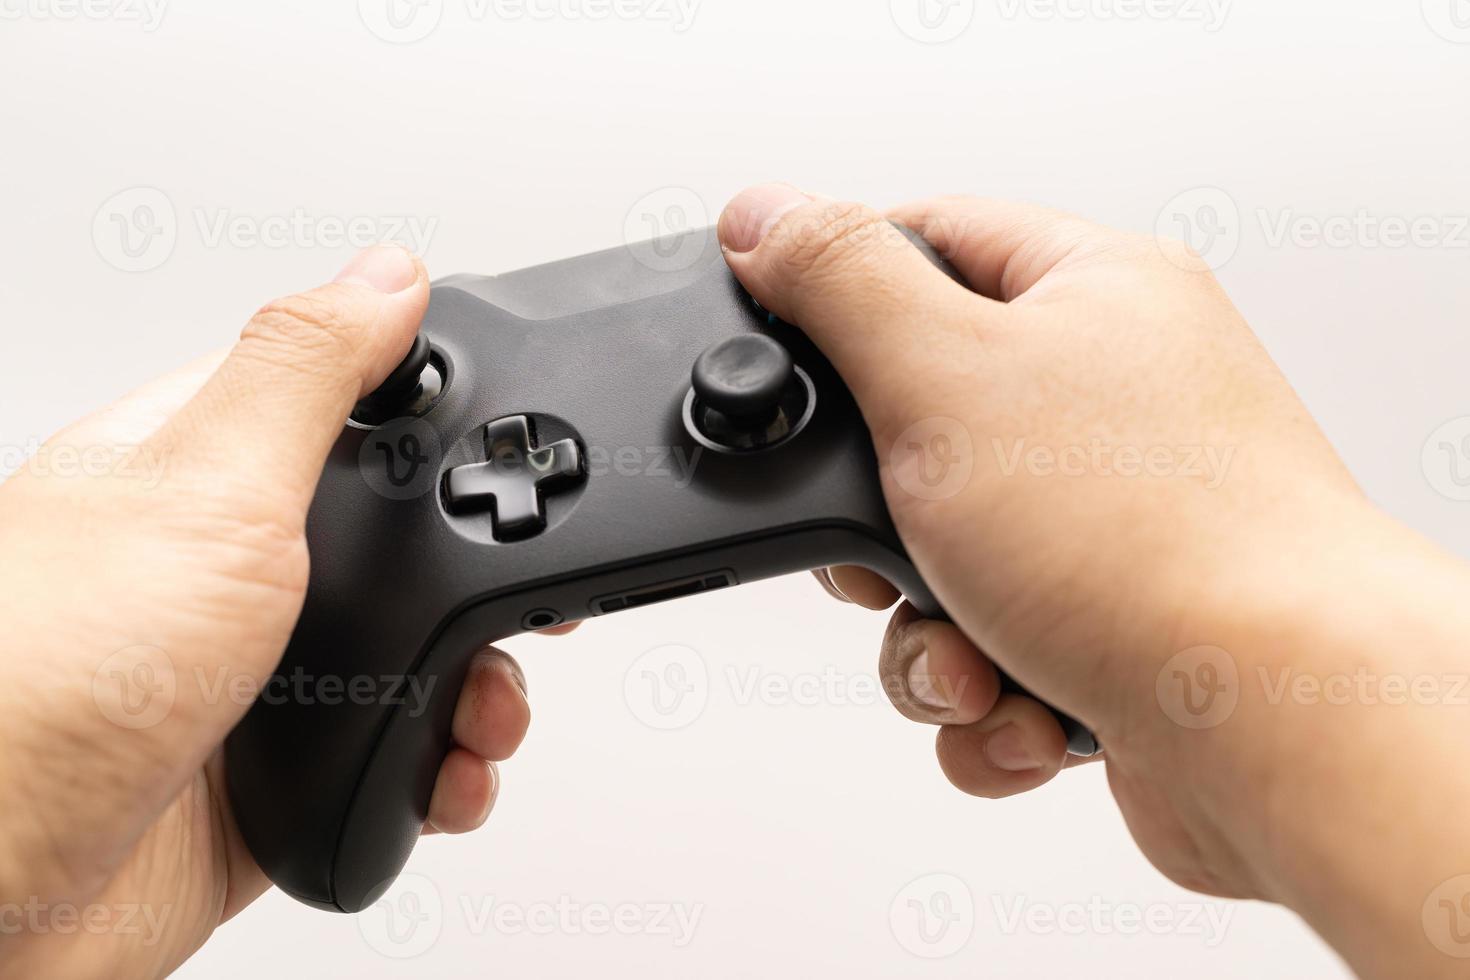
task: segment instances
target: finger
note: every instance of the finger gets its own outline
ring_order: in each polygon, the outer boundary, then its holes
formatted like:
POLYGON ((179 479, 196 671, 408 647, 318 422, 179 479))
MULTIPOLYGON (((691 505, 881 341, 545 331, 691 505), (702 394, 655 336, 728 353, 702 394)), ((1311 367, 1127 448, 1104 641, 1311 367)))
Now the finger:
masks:
POLYGON ((879 669, 882 685, 899 712, 911 720, 926 724, 966 725, 984 718, 994 708, 1000 695, 1000 677, 992 662, 951 623, 923 619, 911 605, 905 604, 895 611, 883 640, 879 669))
POLYGON ((226 479, 234 475, 254 492, 280 491, 290 507, 305 513, 328 453, 356 402, 373 390, 406 355, 429 300, 428 277, 420 261, 398 246, 378 246, 358 254, 333 283, 270 303, 256 313, 217 372, 159 433, 172 464, 226 479))
POLYGON ((530 713, 523 674, 513 659, 501 651, 492 648, 474 656, 457 706, 452 726, 453 738, 458 745, 484 760, 503 761, 511 757, 521 744, 529 727, 530 713))
POLYGON ((719 233, 730 267, 764 308, 801 327, 822 349, 852 389, 871 426, 882 428, 876 413, 906 412, 911 404, 914 377, 930 377, 947 364, 957 371, 977 358, 975 321, 1006 316, 1006 307, 972 293, 936 268, 884 217, 863 205, 817 200, 787 185, 766 185, 745 191, 730 203, 720 218, 719 233))
POLYGON ((899 591, 878 574, 867 569, 855 566, 836 566, 816 570, 812 572, 824 589, 836 599, 874 610, 890 608, 900 597, 899 591))
POLYGON ((997 301, 1010 302, 1022 296, 1073 256, 1092 253, 1116 241, 1117 233, 1072 214, 1029 204, 970 197, 943 197, 904 205, 889 211, 887 216, 919 233, 953 264, 974 291, 997 301))
POLYGON ((578 629, 581 623, 569 623, 536 631, 537 635, 554 636, 564 636, 573 632, 578 629))
POLYGON ((488 762, 465 749, 456 746, 446 757, 440 769, 431 799, 426 832, 435 831, 447 834, 460 834, 475 830, 484 824, 494 806, 500 784, 498 768, 493 762, 488 762))
POLYGON ((995 799, 1030 791, 1048 782, 1062 769, 1067 757, 1066 736, 1050 710, 1040 703, 1026 696, 1006 694, 1001 697, 992 711, 981 720, 972 724, 947 726, 941 729, 937 741, 937 752, 942 771, 956 787, 971 795, 995 799))

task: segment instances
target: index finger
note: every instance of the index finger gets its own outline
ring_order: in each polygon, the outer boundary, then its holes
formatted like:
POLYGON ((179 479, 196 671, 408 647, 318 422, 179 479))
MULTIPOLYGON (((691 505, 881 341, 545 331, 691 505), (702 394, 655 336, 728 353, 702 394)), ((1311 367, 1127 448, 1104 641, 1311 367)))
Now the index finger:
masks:
POLYGON ((973 290, 988 298, 1007 303, 1017 299, 1068 260, 1110 245, 1118 233, 1069 213, 1031 204, 973 197, 955 196, 935 198, 903 205, 889 211, 887 217, 919 233, 956 267, 973 290))

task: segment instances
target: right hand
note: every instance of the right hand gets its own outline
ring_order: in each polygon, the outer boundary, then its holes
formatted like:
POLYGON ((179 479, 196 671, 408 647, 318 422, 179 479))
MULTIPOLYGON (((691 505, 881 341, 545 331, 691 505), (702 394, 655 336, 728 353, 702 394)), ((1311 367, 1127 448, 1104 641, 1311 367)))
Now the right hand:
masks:
MULTIPOLYGON (((1306 674, 1383 661, 1439 670, 1450 630, 1407 652, 1384 640, 1386 622, 1434 626, 1412 612, 1431 582, 1464 584, 1463 569, 1372 509, 1317 426, 1203 262, 1183 244, 1116 232, 1067 214, 995 201, 947 197, 882 213, 771 184, 743 192, 723 213, 719 230, 730 266, 761 305, 810 334, 849 384, 873 434, 889 509, 916 566, 954 622, 927 622, 906 605, 892 618, 881 658, 884 684, 905 716, 941 726, 937 753, 947 777, 970 794, 998 797, 1034 789, 1054 777, 1067 761, 1061 728, 1040 702, 999 692, 994 661, 1029 691, 1093 728, 1105 750, 1110 785, 1136 839, 1157 868, 1189 888, 1226 896, 1266 898, 1293 904, 1343 948, 1368 939, 1320 912, 1362 874, 1366 903, 1394 891, 1370 869, 1348 868, 1333 847, 1369 849, 1373 823, 1393 819, 1393 787, 1411 779, 1397 753, 1343 752, 1345 745, 1399 745, 1411 727, 1428 736, 1415 750, 1459 752, 1442 718, 1349 709, 1287 710, 1263 697, 1257 677, 1286 664, 1306 674), (1195 726, 1167 705, 1168 692, 1212 675, 1171 669, 1182 652, 1207 645, 1231 659, 1239 702, 1229 719, 1195 726), (916 229, 954 264, 969 290, 936 270, 889 222, 916 229)), ((1391 923, 1397 941, 1422 944, 1417 905, 1439 877, 1406 864, 1391 923)), ((822 575, 830 591, 875 609, 898 598, 890 585, 859 569, 832 569, 822 575)))

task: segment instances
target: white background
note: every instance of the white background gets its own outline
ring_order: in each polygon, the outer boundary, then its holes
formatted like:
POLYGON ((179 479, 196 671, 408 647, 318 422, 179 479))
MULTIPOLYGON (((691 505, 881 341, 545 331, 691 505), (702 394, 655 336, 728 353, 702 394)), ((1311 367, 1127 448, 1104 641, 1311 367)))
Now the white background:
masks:
MULTIPOLYGON (((915 28, 914 0, 702 0, 683 29, 650 0, 642 17, 597 19, 542 3, 478 15, 472 0, 429 0, 410 30, 438 26, 416 43, 394 44, 374 34, 389 1, 174 0, 150 31, 129 0, 100 0, 99 16, 67 17, 69 0, 0 0, 0 129, 4 234, 0 236, 0 444, 13 452, 153 375, 225 343, 263 300, 327 279, 353 250, 318 238, 334 222, 367 215, 372 239, 394 232, 385 215, 431 223, 425 253, 434 273, 497 272, 618 244, 645 218, 708 222, 743 184, 774 178, 880 205, 944 191, 1030 198, 1143 231, 1189 219, 1222 278, 1374 500, 1464 556, 1470 535, 1453 456, 1423 449, 1441 424, 1469 415, 1470 234, 1453 220, 1468 213, 1470 4, 1452 0, 1237 0, 1216 23, 1203 2, 1155 0, 1141 18, 1108 0, 1072 0, 1064 17, 1042 2, 936 2, 945 44, 915 28), (1342 246, 1273 240, 1275 226, 1357 215, 1428 222, 1439 241, 1394 248, 1356 230, 1342 246), (210 234, 221 217, 258 230, 299 212, 306 228, 270 245, 210 234), (132 222, 131 257, 117 221, 132 222)), ((567 639, 512 642, 528 673, 536 721, 485 832, 421 845, 406 884, 430 915, 416 932, 390 935, 384 909, 357 920, 310 911, 272 894, 227 927, 182 973, 190 977, 504 976, 1315 977, 1343 975, 1332 954, 1286 912, 1203 901, 1169 885, 1136 852, 1111 803, 1101 767, 1071 773, 1032 797, 999 803, 969 799, 948 788, 931 756, 932 732, 901 721, 870 689, 883 617, 828 602, 811 582, 793 578, 609 619, 567 639), (548 933, 483 924, 486 902, 525 909, 558 902, 582 913, 669 904, 701 917, 687 945, 657 930, 597 936, 571 918, 548 933), (648 727, 642 656, 668 644, 708 697, 703 713, 676 732, 648 727), (742 697, 750 677, 809 678, 837 677, 811 704, 742 697), (957 916, 923 943, 910 901, 957 916), (1045 916, 1092 903, 1102 912, 1052 927, 1045 916), (1129 914, 1151 908, 1164 934, 1136 933, 1129 914), (1208 915, 1230 916, 1222 937, 1212 934, 1208 915)))

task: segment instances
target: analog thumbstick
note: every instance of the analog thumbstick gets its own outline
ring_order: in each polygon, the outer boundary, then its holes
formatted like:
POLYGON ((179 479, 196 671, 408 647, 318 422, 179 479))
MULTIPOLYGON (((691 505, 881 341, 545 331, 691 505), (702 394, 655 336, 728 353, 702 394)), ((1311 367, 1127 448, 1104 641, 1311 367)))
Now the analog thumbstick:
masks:
POLYGON ((694 365, 692 376, 694 390, 701 404, 743 427, 762 428, 780 413, 784 399, 796 376, 794 362, 784 347, 772 338, 761 334, 745 334, 724 341, 704 351, 694 365))
POLYGON ((812 417, 816 394, 810 378, 794 361, 787 349, 769 335, 750 333, 724 340, 705 350, 697 359, 692 370, 692 388, 685 399, 684 416, 687 431, 705 447, 726 453, 749 453, 771 448, 793 439, 812 417))
POLYGON ((444 379, 433 363, 430 342, 422 335, 417 335, 414 340, 409 352, 378 388, 359 402, 353 414, 353 420, 365 425, 380 425, 386 420, 401 416, 422 414, 442 391, 444 379))

